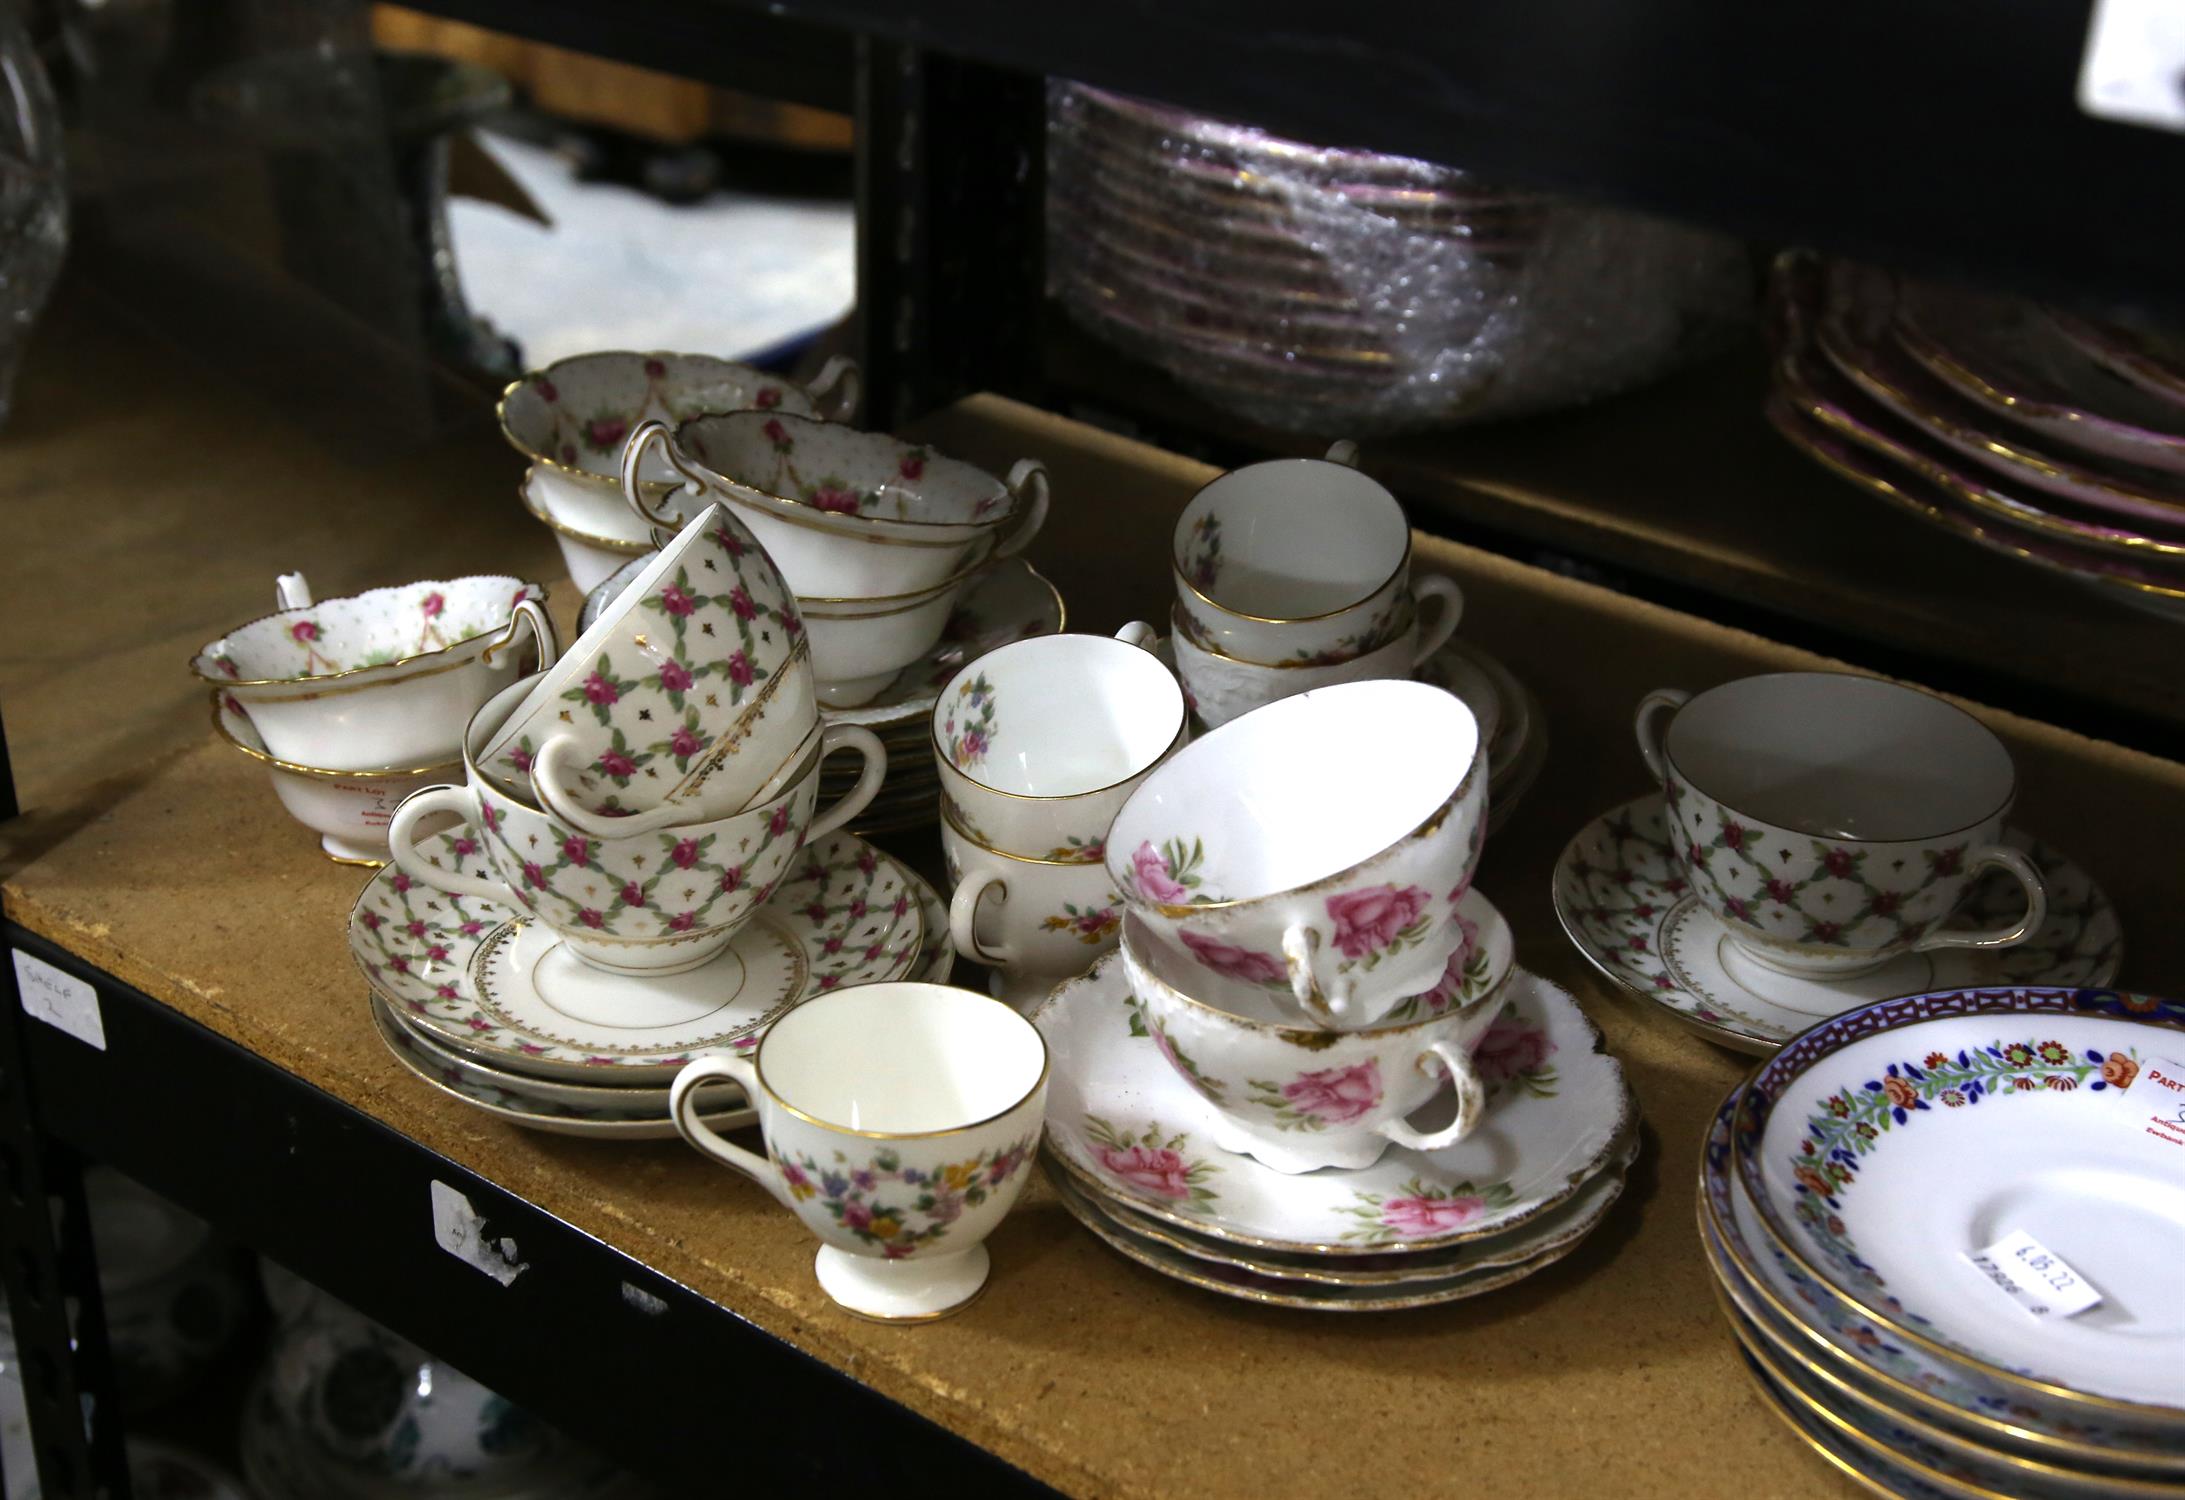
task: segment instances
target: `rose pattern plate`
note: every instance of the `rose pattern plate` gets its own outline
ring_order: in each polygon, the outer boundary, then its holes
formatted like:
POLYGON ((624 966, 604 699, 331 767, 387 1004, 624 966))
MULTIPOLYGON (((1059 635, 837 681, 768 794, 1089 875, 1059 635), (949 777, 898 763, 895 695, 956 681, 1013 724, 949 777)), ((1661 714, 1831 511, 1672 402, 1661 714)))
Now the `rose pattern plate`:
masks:
MULTIPOLYGON (((1508 1232, 1565 1202, 1610 1160, 1637 1111, 1619 1064, 1602 1050, 1599 1033, 1567 993, 1520 968, 1511 975, 1505 995, 1518 1009, 1506 1039, 1514 1073, 1554 1066, 1553 1086, 1509 1089, 1490 1106, 1468 1140, 1431 1154, 1394 1146, 1369 1168, 1290 1176, 1214 1146, 1205 1106, 1139 1025, 1122 964, 1113 954, 1079 978, 1059 986, 1031 1015, 1048 1041, 1051 1062, 1047 1147, 1090 1189, 1159 1220, 1226 1243, 1296 1254, 1346 1256, 1439 1249, 1508 1232)), ((1450 1108, 1446 1095, 1417 1118, 1450 1108)))
MULTIPOLYGON (((922 922, 913 912, 911 873, 854 835, 838 832, 806 850, 776 893, 719 958, 698 973, 731 975, 749 953, 742 987, 681 1035, 618 1034, 615 1028, 583 1024, 549 1009, 541 1016, 508 986, 495 996, 480 994, 474 974, 480 956, 509 942, 527 922, 506 905, 433 891, 390 866, 377 872, 359 895, 348 923, 350 953, 374 991, 433 1034, 515 1071, 597 1082, 608 1069, 627 1082, 664 1083, 697 1051, 734 1045, 752 1046, 764 1024, 796 1001, 825 989, 897 978, 912 966, 922 942, 922 922), (883 889, 892 893, 879 907, 869 899, 883 889)), ((488 876, 483 846, 467 823, 429 839, 449 869, 488 876)))
MULTIPOLYGON (((1590 822, 1565 848, 1555 867, 1552 898, 1564 930, 1585 957, 1610 978, 1712 1040, 1740 1051, 1766 1056, 1835 1010, 1866 1000, 1959 986, 2102 985, 2113 979, 2122 957, 2122 936, 2115 909, 2104 891, 2068 857, 2011 828, 2004 841, 2026 852, 2042 873, 2049 895, 2048 920, 2030 943, 2001 951, 1945 950, 1904 956, 1871 973, 1827 982, 1768 969, 1728 945, 1724 928, 1691 894, 1665 834, 1663 796, 1653 792, 1590 822)), ((1976 887, 1952 926, 1995 924, 2023 911, 2023 897, 2007 877, 1993 876, 1976 887)))

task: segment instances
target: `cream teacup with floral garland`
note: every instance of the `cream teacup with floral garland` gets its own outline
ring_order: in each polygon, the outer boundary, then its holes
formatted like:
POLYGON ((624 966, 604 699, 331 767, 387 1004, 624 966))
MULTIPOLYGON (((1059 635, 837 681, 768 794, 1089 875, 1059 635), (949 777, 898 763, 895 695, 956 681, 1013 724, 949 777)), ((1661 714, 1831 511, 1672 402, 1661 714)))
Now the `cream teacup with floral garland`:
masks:
POLYGON ((886 1321, 925 1322, 959 1309, 983 1289, 991 1263, 984 1242, 1021 1193, 1039 1143, 1047 1091, 1047 1051, 1038 1030, 1006 1005, 969 991, 934 984, 887 982, 821 993, 775 1021, 748 1056, 707 1055, 684 1067, 671 1090, 671 1113, 684 1138, 700 1152, 751 1178, 789 1209, 822 1241, 814 1265, 821 1287, 855 1314, 886 1321), (718 1077, 740 1082, 758 1112, 766 1153, 763 1157, 723 1138, 699 1119, 699 1088, 718 1077))
POLYGON ((1188 735, 1186 701, 1176 678, 1151 651, 1157 633, 1145 622, 1131 622, 1112 638, 1081 634, 1050 635, 1006 644, 971 661, 942 687, 931 717, 931 737, 946 813, 970 839, 1006 854, 1061 863, 1100 863, 1110 823, 1141 779, 1183 744, 1188 735))
POLYGON ((1194 740, 1148 776, 1115 817, 1104 861, 1127 905, 1171 950, 1189 953, 1210 978, 1248 971, 1276 998, 1286 998, 1316 1025, 1332 1030, 1367 1028, 1405 999, 1433 987, 1463 935, 1454 917, 1476 867, 1485 835, 1488 775, 1476 721, 1465 703, 1440 688, 1411 681, 1378 680, 1330 686, 1280 700, 1194 740))
POLYGON ((1058 981, 1080 973, 1117 944, 1124 907, 1103 863, 1029 858, 991 849, 962 830, 943 809, 941 832, 945 865, 951 883, 950 936, 957 953, 994 970, 993 993, 1015 1005, 1042 997, 1058 981))

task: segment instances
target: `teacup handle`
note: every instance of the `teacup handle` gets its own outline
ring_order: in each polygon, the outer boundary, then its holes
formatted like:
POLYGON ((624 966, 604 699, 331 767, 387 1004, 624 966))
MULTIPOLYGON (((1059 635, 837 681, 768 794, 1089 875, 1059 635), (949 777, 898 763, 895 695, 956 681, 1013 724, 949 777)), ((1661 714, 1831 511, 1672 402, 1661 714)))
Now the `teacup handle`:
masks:
POLYGON ((1159 637, 1157 629, 1146 621, 1131 621, 1115 632, 1114 639, 1150 652, 1155 651, 1159 637))
POLYGON ((816 816, 806 834, 806 842, 813 842, 842 826, 867 808, 880 788, 886 773, 888 761, 885 746, 871 730, 859 726, 836 724, 827 727, 822 736, 819 756, 822 761, 838 750, 855 750, 861 755, 863 763, 857 782, 850 791, 816 816))
POLYGON ((1690 700, 1691 694, 1683 690, 1661 689, 1649 693, 1641 699, 1634 716, 1634 729, 1641 756, 1657 782, 1667 783, 1668 778, 1667 765, 1656 726, 1655 716, 1660 710, 1680 708, 1690 700))
POLYGON ((1334 440, 1324 454, 1324 461, 1338 464, 1355 469, 1359 467, 1360 459, 1360 448, 1356 441, 1347 438, 1334 440))
POLYGON ((310 607, 315 601, 305 575, 299 571, 278 575, 276 581, 277 607, 282 610, 310 607))
POLYGON ((439 785, 418 790, 399 804, 389 825, 389 841, 392 859, 401 872, 426 886, 459 896, 474 896, 505 905, 518 903, 504 882, 444 870, 428 863, 415 847, 415 827, 422 818, 435 813, 454 813, 474 823, 478 816, 475 802, 467 788, 451 785, 439 785))
POLYGON ((1486 1089, 1478 1074, 1469 1051, 1448 1039, 1431 1042, 1417 1061, 1422 1066, 1429 1054, 1439 1058, 1449 1071, 1458 1101, 1457 1115, 1447 1127, 1431 1133, 1417 1132, 1401 1119, 1391 1120, 1377 1127, 1377 1132, 1393 1142, 1423 1152, 1431 1152, 1457 1143, 1467 1137, 1477 1125, 1484 1108, 1486 1089))
POLYGON ((1294 999, 1323 1028, 1336 1029, 1340 1018, 1349 1008, 1350 990, 1346 984, 1338 994, 1323 994, 1313 976, 1312 961, 1318 937, 1308 925, 1300 923, 1288 927, 1284 932, 1281 943, 1294 999))
POLYGON ((838 355, 829 359, 807 389, 807 394, 812 397, 825 421, 846 423, 852 420, 860 404, 862 375, 858 362, 849 356, 838 355), (830 405, 825 402, 831 391, 835 398, 830 405))
POLYGON ((772 1161, 729 1141, 701 1120, 699 1091, 705 1083, 724 1078, 739 1083, 756 1108, 761 1094, 754 1066, 746 1057, 716 1054, 695 1058, 681 1069, 671 1086, 670 1113, 677 1130, 693 1148, 749 1178, 794 1212, 796 1206, 772 1161))
POLYGON ((1426 605, 1431 601, 1437 605, 1432 624, 1422 627, 1412 663, 1414 669, 1439 651, 1450 639, 1461 620, 1464 609, 1464 597, 1461 588, 1454 580, 1443 575, 1431 574, 1413 581, 1414 606, 1423 616, 1426 605))
POLYGON ((1949 948, 1997 949, 2015 946, 2031 939, 2045 923, 2047 912, 2046 884, 2032 862, 2016 849, 2000 845, 1987 845, 1969 852, 1966 858, 1968 875, 1990 869, 2002 869, 2017 879, 2028 897, 2025 917, 2010 926, 1974 932, 1934 931, 1912 944, 1912 952, 1949 948))
POLYGON ((703 490, 707 483, 706 475, 692 466, 675 447, 669 425, 655 418, 648 418, 632 429, 626 441, 620 465, 620 483, 624 500, 640 518, 671 533, 679 531, 689 518, 655 511, 646 505, 638 470, 645 452, 655 441, 661 444, 665 460, 678 476, 703 490))
POLYGON ((1045 467, 1039 460, 1027 458, 1019 461, 1010 471, 1004 485, 1024 513, 986 560, 989 564, 1002 561, 1023 551, 1043 528, 1049 505, 1049 487, 1045 467))
POLYGON ((551 667, 559 656, 558 637, 542 602, 526 596, 514 604, 509 623, 500 636, 485 648, 480 659, 488 669, 499 670, 502 664, 496 659, 515 646, 521 633, 528 630, 538 648, 538 671, 551 667))
POLYGON ((959 955, 987 965, 1007 967, 1018 957, 1013 948, 983 946, 975 935, 975 922, 980 901, 989 889, 996 889, 1001 900, 1007 900, 1007 886, 1000 876, 989 870, 973 873, 957 887, 950 904, 950 939, 959 955))
POLYGON ((583 808, 570 788, 582 767, 572 759, 582 753, 576 737, 564 731, 547 738, 531 765, 531 784, 545 810, 559 821, 590 837, 609 838, 639 836, 668 828, 680 821, 696 821, 694 810, 671 803, 625 816, 598 814, 583 808))

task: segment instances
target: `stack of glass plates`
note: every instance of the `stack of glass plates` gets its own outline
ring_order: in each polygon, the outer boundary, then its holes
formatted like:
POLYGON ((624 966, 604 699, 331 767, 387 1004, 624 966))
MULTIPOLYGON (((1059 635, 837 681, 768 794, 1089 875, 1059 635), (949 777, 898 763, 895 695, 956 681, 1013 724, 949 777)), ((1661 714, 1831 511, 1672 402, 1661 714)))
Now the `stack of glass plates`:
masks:
MULTIPOLYGON (((1495 1089, 1477 1129, 1457 1146, 1429 1153, 1393 1146, 1372 1167, 1288 1175, 1214 1146, 1201 1099, 1167 1063, 1155 1041, 1133 1025, 1130 991, 1119 956, 1110 955, 1083 977, 1060 986, 1031 1016, 1048 1042, 1051 1068, 1044 1155, 1050 1179, 1066 1208, 1109 1247, 1155 1272, 1215 1293, 1266 1304, 1338 1312, 1401 1309, 1463 1299, 1510 1285, 1568 1254, 1610 1211, 1638 1148, 1636 1107, 1616 1061, 1602 1051, 1599 1034, 1566 992, 1518 968, 1504 979, 1502 1011, 1475 1049, 1475 1062, 1495 1089)), ((1422 1130, 1446 1124, 1446 1097, 1413 1118, 1422 1130)))
POLYGON ((1778 264, 1773 291, 1778 346, 1769 416, 1790 441, 1853 482, 1981 546, 2073 579, 2118 600, 2173 618, 2185 618, 2185 367, 2165 364, 2160 350, 2023 301, 1912 282, 1867 268, 1788 255, 1778 264))
MULTIPOLYGON (((609 1139, 661 1139, 676 1133, 668 1114, 668 1088, 684 1063, 708 1051, 749 1048, 777 1015, 821 989, 899 979, 945 982, 953 966, 946 907, 919 875, 849 832, 839 831, 806 848, 796 869, 715 960, 681 975, 638 978, 539 963, 557 941, 547 929, 508 905, 438 892, 389 867, 374 874, 352 909, 348 926, 350 951, 371 989, 374 1024, 396 1062, 449 1097, 509 1123, 550 1133, 609 1139), (579 988, 557 998, 547 978, 579 988)), ((481 841, 461 823, 422 842, 428 856, 457 872, 489 876, 481 841)), ((701 1118, 718 1130, 756 1123, 740 1087, 724 1081, 701 1092, 701 1118)))
POLYGON ((1700 1232, 1722 1302, 1765 1402, 1825 1459, 1878 1495, 1931 1497, 2185 1495, 2185 1076, 2185 1006, 2107 990, 1999 989, 1937 992, 1873 1003, 1803 1032, 1725 1101, 1706 1140, 1700 1179, 1700 1232))

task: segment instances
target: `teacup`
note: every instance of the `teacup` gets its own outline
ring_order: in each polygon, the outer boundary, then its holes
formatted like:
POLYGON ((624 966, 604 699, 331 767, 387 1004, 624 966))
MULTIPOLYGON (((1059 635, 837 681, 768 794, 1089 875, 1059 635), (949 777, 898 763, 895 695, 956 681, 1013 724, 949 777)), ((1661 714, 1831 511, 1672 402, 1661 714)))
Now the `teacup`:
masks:
POLYGON ((995 970, 997 996, 1016 1004, 1043 995, 1057 981, 1080 973, 1116 945, 1124 907, 1104 864, 1028 858, 991 849, 956 824, 944 807, 941 824, 944 859, 953 891, 950 906, 950 935, 958 954, 995 970))
POLYGON ((1195 967, 1175 961, 1135 912, 1125 921, 1121 944, 1126 974, 1146 1030, 1171 1066, 1212 1107, 1213 1138, 1222 1149, 1247 1154, 1283 1173, 1370 1167, 1393 1142, 1421 1151, 1435 1151, 1465 1139, 1479 1119, 1487 1096, 1468 1049, 1490 1027, 1500 1006, 1491 993, 1451 1010, 1365 1030, 1334 1032, 1232 1013, 1195 998, 1179 985, 1198 981, 1195 967), (1417 1131, 1404 1120, 1444 1089, 1453 1088, 1457 1104, 1451 1122, 1436 1131, 1417 1131))
POLYGON ((379 771, 350 771, 305 766, 278 759, 266 751, 257 731, 240 706, 215 693, 212 716, 216 733, 241 753, 265 766, 277 796, 294 818, 320 836, 321 851, 338 863, 379 866, 389 861, 388 830, 395 811, 404 798, 424 785, 441 781, 460 766, 460 759, 439 765, 379 771))
MULTIPOLYGON (((1044 468, 1033 460, 1020 461, 1005 479, 902 439, 791 415, 740 412, 686 420, 670 434, 663 423, 645 423, 633 431, 624 459, 626 475, 657 443, 667 465, 706 498, 727 502, 762 541, 801 600, 905 599, 931 590, 979 565, 1013 556, 1029 545, 1044 523, 1049 501, 1044 468)), ((666 524, 673 513, 630 491, 626 496, 646 519, 666 524)))
POLYGON ((633 559, 653 551, 650 539, 632 542, 586 532, 555 518, 538 498, 540 488, 535 467, 527 471, 518 492, 528 514, 552 531, 573 584, 586 595, 633 559))
POLYGON ((818 717, 812 668, 794 598, 754 538, 725 508, 712 505, 674 537, 533 688, 477 754, 481 770, 520 798, 531 800, 535 769, 550 739, 561 738, 558 762, 567 772, 558 789, 562 803, 600 817, 629 816, 673 805, 669 822, 717 818, 741 810, 807 740, 818 717))
MULTIPOLYGON (((839 357, 829 362, 808 390, 765 371, 710 356, 667 352, 598 351, 565 358, 513 381, 503 392, 496 411, 505 439, 532 462, 525 495, 537 515, 558 531, 641 548, 650 547, 650 526, 625 504, 619 484, 623 449, 630 431, 647 420, 677 423, 701 414, 750 409, 813 416, 830 392, 835 398, 829 417, 844 419, 856 406, 859 384, 855 362, 839 357)), ((680 477, 656 459, 641 474, 642 493, 656 504, 681 484, 680 477)))
POLYGON ((1635 718, 1639 750, 1664 789, 1675 851, 1697 900, 1722 923, 1738 950, 1767 966, 1795 974, 1840 977, 1863 973, 1903 954, 1942 948, 2006 948, 2026 941, 2046 920, 2042 877, 2022 854, 2000 843, 2002 823, 2015 795, 2015 769, 2004 745, 1972 716, 1935 696, 1880 679, 1833 673, 1782 673, 1736 680, 1696 695, 1664 689, 1642 699, 1635 718), (1974 932, 1940 930, 1982 873, 2006 870, 2027 893, 2028 914, 2015 924, 1974 932), (1672 710, 1666 729, 1657 729, 1656 715, 1672 710))
POLYGON ((767 1030, 749 1056, 710 1055, 683 1068, 671 1091, 671 1114, 692 1147, 755 1180, 788 1208, 823 1242, 814 1263, 821 1286, 837 1303, 862 1316, 890 1321, 925 1321, 956 1311, 983 1289, 990 1266, 984 1241, 1013 1205, 1029 1174, 1045 1116, 1047 1052, 1038 1030, 1007 1006, 969 991, 931 984, 892 981, 823 993, 793 1008, 767 1030), (757 1110, 766 1151, 763 1157, 723 1138, 697 1118, 698 1088, 724 1076, 742 1084, 757 1110))
POLYGON ((413 767, 451 761, 472 714, 537 656, 540 665, 552 660, 557 648, 542 586, 501 574, 423 581, 313 603, 299 574, 282 579, 279 611, 237 628, 203 647, 190 663, 193 672, 241 705, 271 755, 300 766, 413 767))
POLYGON ((914 594, 898 597, 852 598, 801 597, 799 603, 809 640, 820 700, 831 708, 862 706, 883 691, 905 667, 929 654, 945 632, 950 615, 979 571, 974 569, 914 594))
POLYGON ((1461 700, 1438 688, 1410 681, 1378 680, 1332 686, 1280 700, 1194 740, 1146 778, 1118 814, 1109 834, 1105 862, 1127 904, 1166 945, 1189 952, 1212 975, 1249 964, 1274 994, 1288 994, 1315 1024, 1330 1029, 1366 1028, 1401 1001, 1433 986, 1462 937, 1453 909, 1470 885, 1485 834, 1488 775, 1475 719, 1461 700))
POLYGON ((669 975, 696 968, 716 956, 770 895, 806 840, 823 836, 863 811, 879 781, 873 776, 825 811, 817 811, 820 759, 835 749, 853 748, 884 765, 884 752, 868 730, 834 725, 779 794, 737 814, 617 837, 594 837, 511 795, 483 774, 476 750, 529 684, 519 682, 483 710, 466 744, 467 785, 428 788, 408 798, 397 811, 389 831, 392 861, 410 878, 450 894, 477 896, 528 912, 556 934, 571 954, 595 968, 620 974, 669 975), (419 822, 451 812, 479 829, 495 879, 444 869, 419 848, 419 822))
POLYGON ((974 659, 943 686, 931 716, 931 736, 946 812, 967 835, 998 851, 1063 863, 1100 863, 1113 817, 1146 774, 1183 744, 1188 732, 1184 695, 1173 674, 1152 654, 1153 628, 1134 621, 1112 637, 1064 633, 1012 642, 974 659))
POLYGON ((1462 612, 1462 592, 1452 580, 1435 575, 1410 583, 1411 533, 1400 505, 1387 489, 1346 463, 1332 459, 1271 459, 1217 477, 1197 493, 1178 519, 1172 541, 1172 569, 1178 601, 1197 643, 1244 662, 1325 665, 1367 653, 1387 642, 1408 599, 1435 603, 1453 630, 1462 612))
POLYGON ((1179 677, 1201 724, 1212 729, 1264 705, 1303 692, 1347 682, 1408 677, 1447 642, 1457 623, 1454 613, 1442 610, 1432 628, 1422 633, 1416 611, 1407 601, 1400 609, 1391 639, 1364 654, 1334 663, 1297 662, 1273 665, 1244 661, 1200 644, 1190 634, 1189 619, 1179 605, 1172 610, 1171 648, 1179 677))

